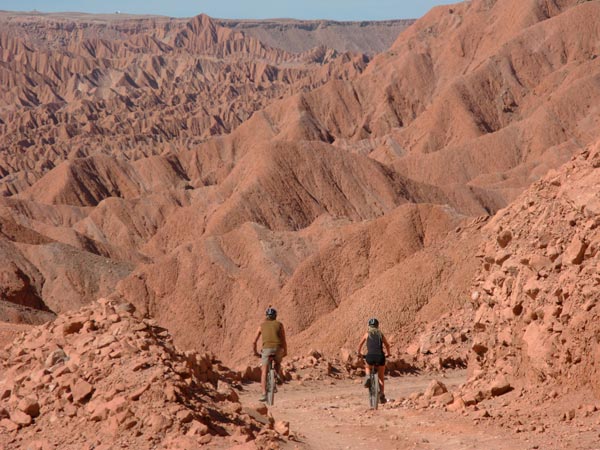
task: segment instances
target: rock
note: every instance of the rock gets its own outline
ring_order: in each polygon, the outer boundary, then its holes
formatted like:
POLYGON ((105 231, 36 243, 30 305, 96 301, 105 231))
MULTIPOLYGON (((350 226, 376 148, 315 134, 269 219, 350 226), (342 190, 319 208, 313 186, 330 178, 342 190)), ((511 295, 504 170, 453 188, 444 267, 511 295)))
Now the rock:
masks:
POLYGON ((455 338, 452 334, 449 334, 444 337, 444 343, 447 345, 451 345, 456 343, 456 339, 455 338))
POLYGON ((9 398, 10 397, 13 389, 7 386, 3 385, 1 386, 0 387, 0 400, 4 400, 9 398))
POLYGON ((209 431, 209 429, 207 425, 196 420, 193 420, 190 425, 186 434, 190 436, 201 436, 206 435, 209 431))
POLYGON ((484 399, 484 396, 482 392, 477 390, 470 390, 472 391, 468 391, 462 395, 462 400, 466 406, 476 405, 478 403, 484 399))
POLYGON ((429 384, 424 393, 425 398, 430 398, 441 395, 448 392, 447 387, 442 383, 436 380, 432 380, 429 384))
POLYGON ((474 342, 472 346, 472 349, 477 355, 482 356, 488 351, 488 348, 484 343, 480 342, 474 342))
POLYGON ((10 416, 8 412, 5 408, 0 407, 0 419, 2 419, 9 418, 10 416))
POLYGON ((485 409, 482 409, 475 412, 475 417, 480 419, 485 418, 489 418, 490 416, 489 412, 485 409))
POLYGON ((575 236, 569 245, 565 250, 563 254, 563 261, 570 264, 578 265, 582 263, 588 246, 587 242, 579 237, 580 236, 575 236))
POLYGON ((535 299, 540 291, 541 289, 541 285, 535 277, 533 277, 528 280, 524 286, 524 291, 530 298, 535 299))
POLYGON ((308 355, 306 356, 309 356, 317 360, 321 359, 322 355, 319 351, 312 349, 308 352, 308 355))
POLYGON ((500 375, 492 382, 490 390, 492 396, 500 396, 505 394, 513 390, 513 388, 509 382, 507 381, 505 377, 500 375))
POLYGON ((45 366, 49 368, 50 368, 60 363, 65 363, 68 359, 68 357, 65 352, 61 349, 56 349, 58 350, 54 350, 46 359, 45 362, 45 366))
POLYGON ((146 384, 143 386, 135 390, 130 394, 129 398, 134 401, 138 401, 144 392, 145 392, 150 388, 150 384, 146 384))
POLYGON ((425 409, 429 407, 430 405, 431 404, 429 399, 425 397, 420 397, 417 401, 415 406, 416 406, 417 409, 425 409))
POLYGON ((495 256, 495 263, 501 266, 502 266, 504 262, 508 260, 512 255, 513 254, 509 251, 506 250, 498 252, 495 256))
POLYGON ((19 425, 11 420, 5 418, 0 420, 0 429, 4 429, 5 431, 10 432, 16 431, 19 429, 19 425))
POLYGON ((70 387, 73 395, 73 400, 78 403, 83 403, 89 400, 93 394, 94 390, 93 386, 89 383, 82 379, 78 379, 72 383, 70 387))
POLYGON ((134 314, 136 310, 135 306, 130 303, 126 302, 119 304, 115 306, 115 311, 120 315, 129 315, 134 314))
POLYGON ((341 362, 345 364, 350 362, 352 358, 353 352, 350 350, 346 348, 341 348, 340 351, 341 362))
POLYGON ((180 423, 188 423, 192 422, 193 418, 194 418, 192 414, 189 410, 185 409, 178 411, 175 416, 176 420, 180 423))
POLYGON ((124 411, 127 407, 128 403, 126 398, 122 396, 117 396, 103 406, 112 414, 115 414, 124 411))
POLYGON ((420 353, 424 355, 432 353, 432 349, 434 344, 435 337, 430 333, 427 334, 425 334, 420 337, 420 345, 419 349, 420 353))
POLYGON ((70 334, 79 332, 83 327, 84 323, 84 321, 80 320, 69 320, 62 325, 62 332, 65 336, 70 334))
POLYGON ((149 429, 152 433, 158 433, 163 432, 171 427, 173 423, 171 419, 162 414, 156 414, 156 413, 149 416, 145 423, 145 424, 149 429))
POLYGON ((500 246, 500 247, 504 248, 508 246, 512 239, 512 233, 508 230, 503 230, 505 231, 500 232, 497 237, 497 241, 500 246))
POLYGON ((268 407, 265 405, 261 403, 254 403, 250 405, 249 404, 249 409, 253 410, 257 413, 266 416, 268 413, 268 407))
POLYGON ((290 422, 284 421, 276 421, 274 425, 274 430, 279 434, 284 436, 288 436, 290 432, 289 423, 290 422))
POLYGON ((27 397, 20 400, 17 406, 18 409, 33 418, 39 417, 40 412, 40 406, 38 400, 30 397, 27 397))
POLYGON ((32 420, 31 416, 19 410, 14 410, 10 415, 10 420, 11 420, 15 423, 20 426, 27 426, 31 424, 32 420))
POLYGON ((438 397, 435 401, 441 405, 446 406, 453 404, 455 401, 454 395, 450 392, 446 392, 438 397))

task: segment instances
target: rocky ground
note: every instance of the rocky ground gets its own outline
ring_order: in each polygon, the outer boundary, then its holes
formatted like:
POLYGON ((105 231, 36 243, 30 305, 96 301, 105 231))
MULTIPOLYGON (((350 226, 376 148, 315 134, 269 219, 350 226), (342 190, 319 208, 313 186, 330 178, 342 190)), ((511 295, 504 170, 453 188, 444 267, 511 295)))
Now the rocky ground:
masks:
MULTIPOLYGON (((577 409, 579 399, 572 397, 556 399, 542 406, 518 400, 522 393, 517 391, 460 411, 450 411, 434 396, 430 406, 418 405, 410 399, 428 391, 432 383, 442 382, 451 392, 466 381, 466 371, 455 371, 444 374, 432 375, 419 374, 388 378, 386 390, 391 402, 372 412, 367 405, 367 393, 358 380, 330 380, 291 383, 283 387, 276 395, 275 405, 269 409, 275 417, 290 424, 290 442, 281 444, 282 448, 317 449, 426 449, 430 450, 487 449, 493 450, 526 449, 597 449, 600 414, 588 401, 583 403, 586 407, 577 409), (562 416, 568 404, 575 407, 575 417, 565 420, 562 416)), ((254 401, 259 392, 257 385, 251 385, 241 396, 241 402, 254 401)))
POLYGON ((99 302, 24 333, 1 351, 0 394, 0 448, 7 449, 39 448, 46 449, 179 448, 193 448, 210 443, 221 446, 254 440, 261 446, 277 438, 277 432, 271 429, 272 420, 263 406, 256 404, 243 407, 234 388, 236 375, 213 363, 212 356, 177 351, 168 332, 151 321, 134 319, 131 304, 116 304, 102 298, 99 302))
POLYGON ((555 392, 548 396, 543 389, 526 389, 521 386, 491 384, 481 399, 471 400, 463 390, 469 385, 466 370, 426 373, 398 358, 391 358, 386 384, 387 402, 374 412, 367 407, 367 391, 360 385, 364 374, 361 359, 344 349, 339 359, 328 360, 315 350, 303 357, 290 358, 285 365, 286 383, 279 387, 275 405, 269 408, 259 403, 258 367, 250 367, 243 371, 233 371, 220 364, 213 356, 179 351, 174 347, 169 333, 150 320, 135 319, 132 305, 115 303, 102 299, 92 305, 25 332, 2 350, 2 373, 0 380, 0 449, 188 449, 205 448, 274 449, 278 448, 319 449, 359 448, 402 449, 467 449, 488 448, 494 450, 521 448, 593 449, 598 438, 597 427, 600 423, 599 403, 585 397, 585 392, 555 392))

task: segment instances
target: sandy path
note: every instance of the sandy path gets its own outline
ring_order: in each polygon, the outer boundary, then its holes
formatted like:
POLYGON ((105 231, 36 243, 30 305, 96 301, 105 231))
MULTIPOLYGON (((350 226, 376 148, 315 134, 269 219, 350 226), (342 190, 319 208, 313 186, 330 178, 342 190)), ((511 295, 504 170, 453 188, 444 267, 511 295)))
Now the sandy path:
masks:
MULTIPOLYGON (((384 407, 377 411, 368 410, 366 390, 355 382, 346 380, 333 383, 329 381, 308 383, 303 385, 291 383, 283 387, 277 395, 275 404, 270 410, 276 419, 289 421, 292 432, 298 435, 300 442, 288 444, 286 448, 313 449, 442 449, 446 450, 461 449, 471 449, 508 450, 533 448, 533 443, 524 442, 505 430, 487 425, 475 426, 472 420, 457 414, 431 409, 418 411, 401 408, 384 407)), ((386 390, 390 399, 405 397, 416 391, 423 391, 432 378, 427 375, 388 379, 386 390)), ((258 395, 258 384, 249 386, 242 398, 243 403, 255 402, 258 395)), ((455 372, 443 381, 450 387, 461 383, 464 379, 464 372, 455 372)))

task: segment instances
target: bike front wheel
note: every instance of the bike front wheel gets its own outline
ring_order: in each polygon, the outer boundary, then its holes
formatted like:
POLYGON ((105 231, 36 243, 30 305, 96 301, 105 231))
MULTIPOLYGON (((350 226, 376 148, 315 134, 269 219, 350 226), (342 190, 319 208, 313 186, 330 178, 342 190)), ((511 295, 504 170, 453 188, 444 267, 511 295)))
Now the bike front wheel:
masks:
POLYGON ((274 399, 276 383, 276 379, 275 372, 274 368, 272 364, 270 364, 269 369, 267 373, 267 405, 274 405, 274 399))

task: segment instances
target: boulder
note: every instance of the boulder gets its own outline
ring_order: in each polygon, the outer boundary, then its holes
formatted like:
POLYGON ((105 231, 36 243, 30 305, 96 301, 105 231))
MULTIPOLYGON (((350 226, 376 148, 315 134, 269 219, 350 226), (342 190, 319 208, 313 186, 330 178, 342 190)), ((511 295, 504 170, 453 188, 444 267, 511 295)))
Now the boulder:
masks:
POLYGON ((446 392, 436 398, 436 402, 441 405, 446 406, 451 405, 455 400, 454 396, 451 392, 446 392))
POLYGON ((29 415, 19 410, 14 410, 10 415, 10 420, 21 427, 30 425, 32 422, 32 417, 29 415))
POLYGON ((20 400, 17 406, 18 409, 33 418, 39 417, 40 413, 40 406, 37 399, 31 397, 27 397, 20 400))
POLYGON ((446 410, 451 412, 455 412, 464 410, 466 407, 465 403, 462 398, 458 396, 459 397, 455 397, 453 402, 446 407, 446 410))
POLYGON ((201 436, 206 435, 209 431, 209 430, 208 426, 203 423, 196 420, 193 420, 190 425, 186 434, 190 436, 201 436))
POLYGON ((276 421, 274 425, 274 430, 279 434, 284 436, 288 436, 290 432, 290 426, 289 422, 285 421, 276 421))
POLYGON ((73 320, 66 321, 62 326, 62 332, 65 336, 70 334, 79 332, 83 327, 84 323, 84 320, 73 319, 73 320))
POLYGON ((90 399, 94 391, 93 385, 82 379, 77 379, 70 386, 74 401, 78 403, 83 403, 90 399))
POLYGON ((504 230, 499 233, 497 237, 497 241, 500 246, 500 247, 504 248, 508 246, 512 239, 512 233, 508 230, 504 230))
POLYGON ((13 421, 5 418, 0 420, 0 429, 4 429, 5 431, 10 432, 16 431, 19 429, 19 425, 13 421))
POLYGON ((490 387, 490 391, 492 396, 500 396, 506 394, 514 389, 504 376, 500 375, 493 381, 490 387))
POLYGON ((448 392, 448 390, 446 386, 441 382, 437 380, 432 380, 429 384, 424 393, 425 398, 430 398, 441 395, 448 392))
POLYGON ((569 245, 565 250, 563 254, 563 261, 569 264, 578 265, 582 263, 588 246, 587 242, 579 237, 580 236, 575 236, 569 245))
POLYGON ((68 359, 68 357, 65 352, 61 349, 57 349, 50 353, 50 355, 46 358, 45 363, 46 368, 50 368, 60 363, 65 363, 68 359))

